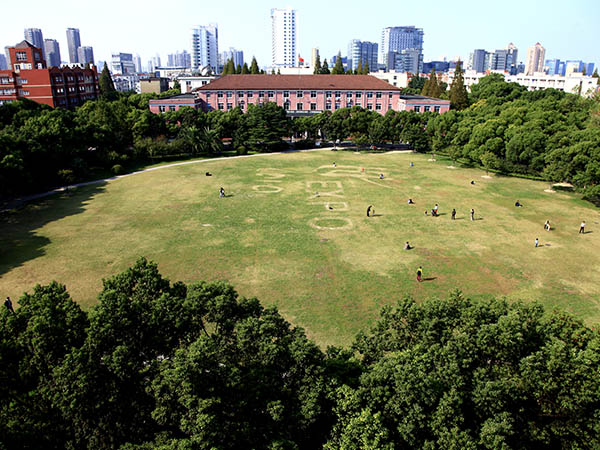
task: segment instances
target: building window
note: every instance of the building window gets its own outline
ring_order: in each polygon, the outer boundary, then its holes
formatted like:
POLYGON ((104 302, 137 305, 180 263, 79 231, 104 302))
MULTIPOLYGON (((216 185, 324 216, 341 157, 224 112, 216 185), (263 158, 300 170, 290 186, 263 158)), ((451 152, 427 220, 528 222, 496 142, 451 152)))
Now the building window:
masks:
POLYGON ((233 108, 233 104, 231 103, 227 103, 227 110, 231 110, 233 108))
POLYGON ((260 98, 264 98, 264 95, 265 97, 264 91, 258 91, 258 97, 260 98))
POLYGON ((341 104, 338 102, 335 103, 335 108, 336 110, 341 108, 341 104))
POLYGON ((226 91, 228 92, 226 94, 227 98, 231 98, 233 95, 234 94, 230 91, 226 91))
POLYGON ((367 103, 367 108, 368 110, 372 110, 373 109, 372 104, 373 103, 367 103))
POLYGON ((0 77, 0 84, 9 84, 9 78, 5 77, 0 77))
POLYGON ((390 92, 389 95, 389 96, 390 101, 393 97, 393 93, 390 92))
POLYGON ((212 93, 208 92, 206 94, 206 99, 210 99, 211 98, 211 94, 212 93))
POLYGON ((223 92, 218 92, 217 95, 218 98, 223 98, 223 92))
POLYGON ((360 92, 356 92, 355 95, 356 98, 358 99, 362 98, 362 93, 360 92))
POLYGON ((297 91, 296 93, 296 97, 299 98, 303 98, 304 94, 303 91, 297 91))
POLYGON ((275 94, 274 91, 268 91, 268 98, 273 98, 275 94))
POLYGON ((247 91, 247 98, 252 98, 253 96, 253 91, 247 91))
POLYGON ((169 105, 169 111, 176 111, 176 106, 171 105, 170 107, 169 105))
POLYGON ((224 108, 224 104, 222 103, 218 103, 218 108, 219 110, 223 110, 224 108))
POLYGON ((163 105, 159 105, 159 112, 161 112, 161 113, 166 111, 166 107, 163 105))
POLYGON ((412 109, 416 112, 420 112, 420 106, 414 106, 414 109, 412 109))
POLYGON ((29 91, 25 90, 22 90, 21 93, 22 95, 27 96, 30 94, 29 91))
POLYGON ((332 108, 332 106, 330 102, 327 102, 326 105, 326 110, 331 110, 332 108))
POLYGON ((284 108, 285 110, 289 110, 290 109, 290 105, 289 101, 285 101, 287 102, 284 102, 284 108))
POLYGON ((316 111, 317 107, 317 104, 315 103, 310 103, 310 110, 312 111, 316 111))
POLYGON ((373 97, 373 93, 372 92, 368 92, 367 94, 367 98, 371 98, 373 97))
POLYGON ((289 91, 283 91, 283 97, 285 98, 289 98, 289 91))
POLYGON ((310 93, 310 97, 312 98, 316 98, 317 96, 317 92, 315 91, 311 91, 310 93))
POLYGON ((434 112, 439 113, 440 113, 440 106, 434 106, 434 112))
POLYGON ((245 102, 243 101, 239 101, 238 105, 239 105, 242 110, 245 108, 245 102))
POLYGON ((19 61, 26 61, 27 59, 27 57, 26 52, 16 52, 16 60, 19 61))
POLYGON ((346 104, 346 107, 349 108, 353 107, 353 103, 352 101, 348 101, 346 104))
POLYGON ((346 96, 348 99, 351 98, 352 98, 352 92, 348 92, 347 91, 346 96))
POLYGON ((339 91, 335 91, 335 97, 338 98, 341 96, 341 92, 339 91))
POLYGON ((430 111, 430 106, 424 106, 424 111, 426 112, 430 111))
POLYGON ((242 91, 238 91, 237 93, 239 98, 243 98, 244 96, 244 92, 242 91))
POLYGON ((376 110, 380 111, 382 108, 382 107, 381 103, 376 103, 376 110))
POLYGON ((303 110, 303 103, 297 103, 296 106, 296 110, 301 111, 299 110, 303 110))
POLYGON ((326 98, 331 98, 331 91, 326 91, 326 98))
POLYGON ((20 80, 20 84, 27 84, 28 82, 28 80, 26 79, 20 79, 19 82, 20 80))
POLYGON ((382 98, 382 93, 380 92, 376 92, 376 98, 382 98))

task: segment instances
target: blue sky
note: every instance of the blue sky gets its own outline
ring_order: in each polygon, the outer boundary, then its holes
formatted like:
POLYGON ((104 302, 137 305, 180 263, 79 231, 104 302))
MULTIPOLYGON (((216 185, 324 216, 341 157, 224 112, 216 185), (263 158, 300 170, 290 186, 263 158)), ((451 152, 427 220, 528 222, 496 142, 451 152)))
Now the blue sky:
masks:
POLYGON ((27 27, 41 28, 45 38, 57 39, 60 43, 62 60, 68 59, 65 30, 69 27, 80 28, 82 45, 92 45, 96 60, 108 60, 112 52, 140 53, 143 64, 157 53, 164 59, 168 53, 189 49, 190 28, 216 21, 219 27, 219 49, 224 50, 231 46, 242 50, 249 61, 254 54, 261 66, 270 64, 271 49, 270 8, 291 6, 297 10, 297 47, 302 57, 309 61, 312 47, 320 47, 321 58, 329 58, 340 50, 345 56, 348 40, 356 38, 380 43, 382 27, 413 25, 424 29, 424 61, 460 56, 464 60, 474 48, 497 49, 512 42, 519 48, 519 60, 524 60, 529 46, 539 42, 546 48, 546 58, 577 59, 598 64, 600 60, 600 0, 594 0, 507 0, 490 2, 483 0, 426 0, 422 1, 392 0, 359 1, 321 0, 288 1, 284 3, 262 0, 170 0, 121 1, 103 0, 94 3, 71 0, 31 0, 24 9, 20 2, 4 2, 0 22, 0 46, 13 45, 23 39, 23 30, 27 27))

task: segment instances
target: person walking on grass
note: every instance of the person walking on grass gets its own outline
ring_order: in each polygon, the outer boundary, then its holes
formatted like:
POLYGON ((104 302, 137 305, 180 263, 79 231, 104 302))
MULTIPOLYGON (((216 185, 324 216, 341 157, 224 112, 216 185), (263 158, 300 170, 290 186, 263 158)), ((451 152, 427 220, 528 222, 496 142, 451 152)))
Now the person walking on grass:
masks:
POLYGON ((225 197, 225 192, 223 187, 221 187, 219 191, 219 197, 221 198, 225 197))
POLYGON ((579 234, 585 234, 585 221, 582 221, 580 225, 579 234))
POLYGON ((372 211, 374 214, 374 210, 372 206, 373 205, 369 205, 367 209, 367 217, 370 217, 372 211))
POLYGON ((537 237, 534 242, 535 247, 536 249, 539 245, 539 240, 537 237))
POLYGON ((470 212, 470 217, 471 221, 472 221, 476 220, 474 218, 474 209, 472 208, 470 212))
POLYGON ((455 220, 456 212, 455 208, 454 207, 451 213, 451 219, 454 220, 455 220))
POLYGON ((549 220, 546 220, 545 225, 544 223, 544 228, 546 231, 550 231, 551 229, 550 223, 549 220))
POLYGON ((422 281, 423 270, 421 266, 419 266, 419 268, 417 270, 417 281, 420 282, 422 281))
POLYGON ((7 297, 4 303, 5 306, 10 312, 14 313, 14 311, 11 299, 7 295, 7 297))

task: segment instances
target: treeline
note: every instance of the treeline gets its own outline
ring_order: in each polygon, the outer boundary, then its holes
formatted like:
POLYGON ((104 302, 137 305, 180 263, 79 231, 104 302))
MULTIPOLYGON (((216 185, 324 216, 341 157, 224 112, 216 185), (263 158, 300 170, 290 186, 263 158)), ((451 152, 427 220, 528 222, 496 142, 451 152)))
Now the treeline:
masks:
POLYGON ((274 307, 264 308, 256 298, 242 298, 226 283, 171 283, 161 276, 154 264, 141 258, 131 269, 104 281, 97 305, 86 313, 71 299, 65 287, 55 282, 24 295, 13 312, 3 306, 0 317, 0 448, 173 449, 263 449, 524 448, 597 448, 600 444, 600 334, 563 312, 545 313, 539 305, 511 304, 504 300, 471 301, 455 291, 444 300, 432 299, 419 304, 407 297, 384 309, 372 330, 359 335, 350 349, 329 347, 325 352, 307 338, 303 330, 288 324, 274 307))
POLYGON ((530 91, 518 84, 505 82, 501 75, 493 74, 483 78, 471 88, 468 100, 470 106, 462 111, 454 111, 432 118, 427 125, 427 132, 432 151, 448 154, 454 160, 507 174, 517 174, 539 177, 546 180, 560 182, 564 181, 571 182, 589 198, 600 196, 600 97, 597 93, 591 100, 553 89, 530 91))

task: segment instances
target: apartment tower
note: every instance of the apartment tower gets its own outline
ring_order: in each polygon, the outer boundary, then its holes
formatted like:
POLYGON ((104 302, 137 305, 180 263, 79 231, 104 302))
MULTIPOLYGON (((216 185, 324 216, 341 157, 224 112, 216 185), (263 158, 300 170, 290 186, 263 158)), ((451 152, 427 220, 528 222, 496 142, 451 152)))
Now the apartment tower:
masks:
POLYGON ((295 67, 297 64, 296 57, 297 53, 296 46, 296 11, 289 7, 284 9, 271 9, 272 31, 272 65, 278 67, 295 67))

